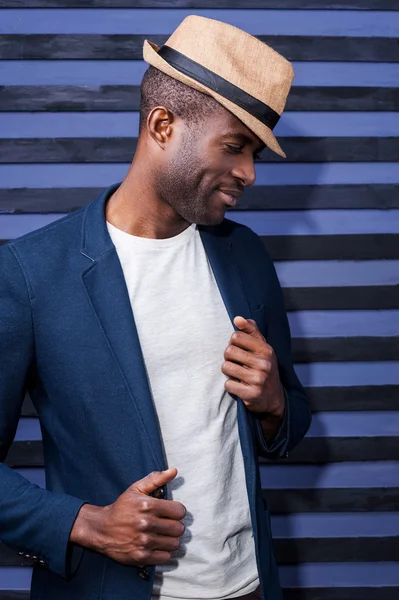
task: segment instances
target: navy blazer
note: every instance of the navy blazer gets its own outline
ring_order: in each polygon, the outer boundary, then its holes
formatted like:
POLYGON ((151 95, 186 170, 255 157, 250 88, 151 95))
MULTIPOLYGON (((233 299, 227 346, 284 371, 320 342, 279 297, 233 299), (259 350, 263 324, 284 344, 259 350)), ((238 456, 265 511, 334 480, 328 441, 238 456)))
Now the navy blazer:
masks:
MULTIPOLYGON (((70 543, 69 534, 80 507, 85 503, 103 506, 111 503, 134 482, 152 471, 166 468, 158 426, 134 319, 120 262, 106 227, 105 202, 120 184, 114 184, 88 205, 40 229, 9 242, 0 248, 0 539, 13 549, 32 558, 32 600, 149 600, 152 590, 154 566, 144 571, 132 566, 121 565, 101 554, 70 543), (46 489, 40 488, 3 463, 15 434, 26 389, 28 390, 39 415, 43 441, 46 481, 46 489)), ((306 394, 293 369, 290 332, 280 287, 273 264, 258 236, 246 226, 224 219, 220 225, 197 227, 231 321, 237 315, 255 319, 261 331, 276 353, 287 402, 284 421, 272 445, 265 444, 260 423, 237 396, 238 424, 261 588, 264 600, 281 600, 282 596, 271 540, 269 511, 263 499, 258 466, 258 455, 268 458, 284 457, 305 435, 311 420, 306 394)))

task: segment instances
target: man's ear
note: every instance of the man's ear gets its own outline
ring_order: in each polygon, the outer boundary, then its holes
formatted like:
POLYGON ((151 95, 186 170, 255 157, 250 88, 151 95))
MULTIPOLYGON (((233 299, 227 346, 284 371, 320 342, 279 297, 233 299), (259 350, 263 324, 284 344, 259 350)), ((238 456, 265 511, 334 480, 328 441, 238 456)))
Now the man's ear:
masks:
POLYGON ((172 112, 165 107, 160 106, 152 109, 147 118, 147 129, 152 138, 160 145, 166 144, 172 135, 173 129, 174 116, 172 112))

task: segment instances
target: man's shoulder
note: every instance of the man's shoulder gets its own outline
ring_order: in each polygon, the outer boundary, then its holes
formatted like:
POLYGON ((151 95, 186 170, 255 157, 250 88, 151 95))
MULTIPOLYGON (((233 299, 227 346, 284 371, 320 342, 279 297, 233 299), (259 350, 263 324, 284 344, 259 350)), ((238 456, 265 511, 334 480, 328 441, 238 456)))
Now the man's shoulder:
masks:
POLYGON ((9 241, 0 248, 0 260, 6 264, 17 261, 22 270, 27 278, 49 278, 55 269, 64 271, 70 269, 71 265, 78 265, 76 257, 80 256, 82 221, 85 208, 81 208, 31 232, 9 241))
POLYGON ((242 266, 246 271, 255 271, 259 276, 268 278, 275 270, 273 261, 260 235, 259 235, 248 226, 225 218, 219 226, 221 228, 219 234, 228 238, 231 244, 233 252, 238 264, 242 266))
POLYGON ((80 234, 83 215, 85 206, 69 214, 55 220, 41 227, 7 242, 7 245, 11 245, 17 249, 22 251, 40 247, 40 245, 50 243, 59 245, 65 243, 76 243, 76 234, 80 234))
POLYGON ((266 252, 264 245, 259 235, 249 227, 241 223, 238 223, 230 219, 225 218, 219 226, 221 235, 227 236, 232 244, 245 245, 248 252, 252 251, 257 252, 261 251, 262 253, 266 252))

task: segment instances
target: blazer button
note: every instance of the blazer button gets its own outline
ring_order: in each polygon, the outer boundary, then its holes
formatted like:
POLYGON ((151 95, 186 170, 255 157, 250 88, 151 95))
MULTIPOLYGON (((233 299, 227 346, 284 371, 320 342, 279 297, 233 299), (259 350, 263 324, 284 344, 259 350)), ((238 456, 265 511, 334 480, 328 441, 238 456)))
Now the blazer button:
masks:
POLYGON ((287 450, 284 454, 284 458, 288 458, 289 457, 289 453, 287 450))
POLYGON ((166 494, 166 491, 164 486, 160 486, 162 487, 155 488, 157 489, 151 494, 150 495, 158 499, 164 499, 166 494))
POLYGON ((144 568, 139 568, 139 575, 142 579, 147 580, 149 579, 149 575, 148 571, 144 568))

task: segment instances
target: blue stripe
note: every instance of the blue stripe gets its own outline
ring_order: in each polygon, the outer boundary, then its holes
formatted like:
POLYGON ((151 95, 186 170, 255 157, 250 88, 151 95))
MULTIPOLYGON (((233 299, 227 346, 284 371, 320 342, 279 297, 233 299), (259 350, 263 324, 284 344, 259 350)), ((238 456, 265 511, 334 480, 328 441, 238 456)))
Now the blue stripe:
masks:
MULTIPOLYGON (((369 462, 333 463, 320 466, 286 465, 266 464, 260 465, 260 472, 263 489, 303 489, 316 487, 321 488, 354 488, 395 487, 399 486, 399 461, 369 462)), ((33 469, 17 469, 16 471, 33 483, 45 488, 45 476, 44 469, 33 469)))
POLYGON ((275 266, 281 283, 283 287, 310 287, 366 285, 391 285, 399 283, 399 261, 390 260, 382 261, 291 261, 277 262, 275 266))
MULTIPOLYGON (((283 287, 303 287, 369 285, 393 285, 399 283, 399 260, 386 260, 382 261, 282 261, 275 264, 280 282, 283 287)), ((0 239, 12 239, 39 228, 64 216, 63 214, 46 214, 42 215, 34 214, 30 215, 0 215, 0 239)), ((340 233, 345 233, 345 229, 341 229, 340 233)), ((331 211, 320 211, 326 214, 331 211)), ((318 211, 308 211, 307 214, 318 211)))
POLYGON ((399 436, 399 410, 397 411, 376 411, 348 412, 341 411, 333 412, 323 412, 314 414, 311 426, 307 434, 308 437, 346 437, 357 436, 362 437, 385 436, 399 436))
POLYGON ((334 463, 318 466, 289 465, 261 464, 260 469, 261 482, 264 489, 291 489, 324 488, 356 488, 395 487, 399 486, 399 461, 361 462, 334 463))
POLYGON ((399 562, 386 563, 378 562, 376 563, 307 563, 296 566, 283 566, 279 568, 281 583, 283 587, 321 587, 326 588, 345 587, 347 586, 356 589, 360 587, 375 586, 395 586, 399 585, 399 562))
MULTIPOLYGON (((399 562, 393 563, 306 563, 295 566, 284 566, 279 568, 281 583, 283 587, 332 587, 347 586, 355 589, 361 586, 395 586, 399 584, 399 562)), ((30 586, 31 574, 31 568, 25 567, 5 567, 0 569, 0 590, 28 590, 30 586)))
MULTIPOLYGON (((0 113, 0 138, 9 138, 80 137, 132 137, 138 135, 139 113, 135 112, 94 112, 70 113, 66 112, 52 113, 0 113)), ((286 112, 274 129, 275 136, 300 137, 304 136, 363 137, 399 136, 399 112, 342 112, 338 113, 330 112, 286 112)))
MULTIPOLYGON (((225 217, 234 221, 248 226, 259 235, 285 235, 348 234, 399 233, 399 210, 368 210, 319 210, 297 211, 227 211, 225 217)), ((0 239, 5 237, 12 238, 37 229, 64 216, 63 213, 45 214, 0 214, 0 239)), ((328 243, 328 236, 325 241, 328 243)))
MULTIPOLYGON (((304 337, 308 338, 317 337, 325 338, 345 336, 347 337, 360 336, 399 336, 399 310, 363 310, 359 311, 347 310, 315 311, 300 311, 289 314, 289 319, 291 331, 293 337, 304 337)), ((397 355, 399 359, 399 344, 397 355)))
MULTIPOLYGON (((313 163, 299 164, 281 163, 259 164, 256 168, 257 177, 256 184, 261 185, 364 184, 378 184, 399 183, 399 163, 336 163, 313 163)), ((125 176, 129 167, 129 163, 101 164, 38 164, 12 164, 0 165, 0 184, 1 188, 16 187, 90 187, 107 186, 114 182, 121 181, 125 176)))
MULTIPOLYGON (((139 85, 148 64, 142 61, 75 61, 71 60, 43 61, 7 61, 0 61, 0 85, 129 85, 139 85)), ((294 86, 362 86, 395 87, 399 86, 399 64, 391 63, 322 62, 292 62, 295 70, 294 86)))
MULTIPOLYGON (((314 414, 312 423, 307 435, 309 437, 347 437, 356 436, 363 437, 386 436, 399 436, 399 410, 388 412, 369 411, 357 412, 326 412, 314 414)), ((38 418, 22 418, 19 422, 16 433, 15 441, 38 440, 42 439, 40 426, 38 418)))
MULTIPOLYGON (((294 211, 234 211, 229 209, 225 216, 230 219, 249 227, 259 235, 285 235, 348 234, 373 233, 399 233, 399 210, 385 210, 367 209, 361 210, 341 209, 294 211)), ((266 179, 267 175, 262 168, 264 164, 257 167, 258 173, 257 185, 260 184, 260 179, 266 179)), ((297 167, 298 173, 304 165, 297 167)), ((328 236, 325 243, 328 244, 328 236)))
POLYGON ((39 420, 38 418, 21 418, 18 424, 17 429, 14 440, 17 441, 28 441, 41 440, 42 438, 39 420))
POLYGON ((32 569, 28 567, 2 567, 0 570, 0 590, 29 590, 30 588, 32 572, 32 569))
POLYGON ((395 361, 384 362, 377 362, 321 363, 303 364, 295 365, 295 370, 301 382, 305 386, 343 386, 366 385, 399 385, 399 361, 395 361))
POLYGON ((277 538, 315 538, 362 537, 399 536, 399 513, 381 513, 344 513, 310 514, 275 515, 271 517, 272 529, 273 536, 277 538))
MULTIPOLYGON (((181 22, 185 17, 193 13, 193 9, 95 9, 11 9, 3 10, 0 26, 0 33, 93 33, 134 34, 170 34, 181 22)), ((399 12, 319 10, 247 10, 195 9, 195 14, 222 21, 241 28, 254 35, 262 34, 305 35, 367 36, 396 37, 399 33, 399 12)))

